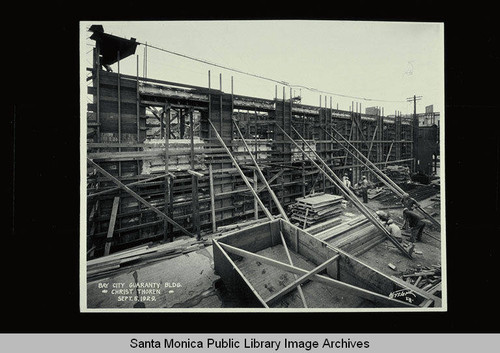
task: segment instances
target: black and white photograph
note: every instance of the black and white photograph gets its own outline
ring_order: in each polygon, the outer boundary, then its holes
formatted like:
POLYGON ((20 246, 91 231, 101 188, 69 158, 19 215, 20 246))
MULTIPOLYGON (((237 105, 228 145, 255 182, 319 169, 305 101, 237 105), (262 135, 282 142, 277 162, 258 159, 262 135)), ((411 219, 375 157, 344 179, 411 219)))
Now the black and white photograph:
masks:
POLYGON ((305 20, 186 20, 182 21, 83 21, 79 22, 80 116, 80 311, 84 313, 129 312, 447 312, 446 224, 444 152, 445 130, 445 96, 444 23, 438 22, 305 20))

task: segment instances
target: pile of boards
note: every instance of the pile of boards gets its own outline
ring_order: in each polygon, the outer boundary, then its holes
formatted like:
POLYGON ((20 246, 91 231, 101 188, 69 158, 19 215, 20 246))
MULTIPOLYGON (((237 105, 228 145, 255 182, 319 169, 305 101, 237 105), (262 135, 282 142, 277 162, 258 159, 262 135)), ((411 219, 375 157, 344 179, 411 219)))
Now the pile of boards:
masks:
POLYGON ((441 266, 437 265, 433 265, 430 267, 426 267, 415 269, 410 269, 404 272, 401 277, 405 282, 419 288, 428 293, 436 296, 441 297, 441 266))
POLYGON ((342 212, 342 208, 341 203, 343 199, 342 196, 323 193, 295 199, 297 202, 289 206, 289 210, 291 214, 290 218, 291 222, 302 228, 308 228, 314 225, 339 216, 342 212))
POLYGON ((335 247, 343 250, 355 256, 358 256, 384 241, 386 238, 382 232, 377 231, 377 229, 365 216, 361 215, 348 221, 347 220, 341 225, 332 229, 328 232, 319 235, 319 239, 326 241, 335 247))
POLYGON ((89 281, 109 276, 135 265, 143 265, 158 261, 167 259, 201 249, 207 246, 211 245, 211 241, 205 240, 197 241, 191 238, 187 238, 159 245, 147 244, 130 249, 118 252, 105 256, 87 261, 87 278, 89 281))
POLYGON ((410 169, 406 166, 402 166, 397 165, 393 166, 387 166, 383 171, 390 179, 397 183, 406 182, 411 180, 410 169))

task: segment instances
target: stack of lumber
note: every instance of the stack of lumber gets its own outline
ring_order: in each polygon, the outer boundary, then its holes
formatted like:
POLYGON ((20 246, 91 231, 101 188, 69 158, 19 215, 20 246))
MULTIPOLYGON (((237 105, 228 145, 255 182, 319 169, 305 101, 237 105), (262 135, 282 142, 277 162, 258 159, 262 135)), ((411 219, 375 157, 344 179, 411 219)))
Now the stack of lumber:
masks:
POLYGON ((381 243, 386 239, 385 235, 381 232, 364 216, 361 216, 347 224, 346 229, 337 229, 329 232, 325 239, 330 240, 329 243, 336 247, 353 255, 358 256, 362 254, 377 245, 381 243))
POLYGON ((329 231, 332 228, 337 226, 342 223, 342 219, 340 217, 336 217, 316 224, 312 226, 305 229, 309 234, 314 235, 319 235, 329 231))
POLYGON ((342 196, 327 194, 322 193, 322 194, 310 196, 309 197, 297 198, 295 203, 289 206, 289 210, 291 213, 291 221, 301 227, 306 228, 322 222, 339 216, 342 212, 341 202, 344 198, 342 196))
MULTIPOLYGON (((171 172, 191 170, 191 165, 190 157, 191 149, 191 139, 174 139, 169 141, 169 171, 171 172)), ((144 147, 143 150, 149 152, 157 152, 143 161, 142 166, 142 174, 146 174, 165 173, 165 157, 164 152, 165 150, 164 139, 149 139, 144 141, 144 144, 151 144, 153 147, 144 147)), ((194 170, 206 170, 207 168, 204 162, 205 155, 199 152, 204 149, 204 142, 198 137, 194 137, 195 161, 194 170)))
POLYGON ((369 223, 369 220, 365 216, 361 215, 353 218, 345 219, 338 225, 314 234, 318 239, 325 241, 332 241, 335 237, 335 239, 346 238, 351 234, 359 227, 363 227, 369 223))
POLYGON ((430 267, 426 267, 415 269, 409 269, 400 276, 405 282, 417 287, 430 294, 435 295, 438 297, 441 297, 441 266, 437 265, 433 265, 430 267))
POLYGON ((411 180, 410 169, 406 166, 402 166, 396 165, 394 166, 387 166, 383 171, 390 179, 397 183, 406 182, 410 180, 411 180))
POLYGON ((112 275, 125 269, 137 264, 144 265, 153 262, 167 259, 181 255, 189 252, 198 250, 206 246, 211 245, 211 241, 203 240, 197 241, 191 238, 186 239, 180 239, 169 243, 158 245, 154 245, 148 244, 130 249, 87 261, 87 279, 92 280, 112 275))

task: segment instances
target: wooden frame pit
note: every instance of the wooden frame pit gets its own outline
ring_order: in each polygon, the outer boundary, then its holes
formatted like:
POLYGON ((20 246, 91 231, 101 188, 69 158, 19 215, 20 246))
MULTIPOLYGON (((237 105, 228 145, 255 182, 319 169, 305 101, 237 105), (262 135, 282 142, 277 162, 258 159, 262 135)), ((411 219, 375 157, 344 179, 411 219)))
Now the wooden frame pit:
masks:
POLYGON ((238 298, 242 307, 261 308, 283 308, 283 300, 288 303, 296 288, 303 288, 308 307, 324 307, 325 303, 319 306, 314 297, 316 292, 304 290, 312 283, 318 283, 335 291, 343 300, 337 301, 330 307, 340 309, 347 309, 359 307, 368 308, 394 308, 415 309, 441 306, 441 300, 433 295, 414 289, 404 283, 400 282, 361 262, 351 255, 320 240, 285 220, 280 218, 230 233, 213 240, 213 248, 215 271, 221 278, 228 291, 238 298), (248 262, 243 266, 243 260, 251 261, 254 266, 264 264, 281 271, 292 273, 295 277, 283 283, 281 287, 268 294, 263 292, 257 272, 244 270, 250 266, 248 262), (310 269, 306 269, 297 264, 293 265, 258 253, 282 244, 282 235, 287 247, 294 256, 299 256, 311 263, 310 269), (395 298, 401 292, 410 293, 411 302, 403 296, 395 298), (345 298, 355 298, 355 305, 350 301, 345 298))

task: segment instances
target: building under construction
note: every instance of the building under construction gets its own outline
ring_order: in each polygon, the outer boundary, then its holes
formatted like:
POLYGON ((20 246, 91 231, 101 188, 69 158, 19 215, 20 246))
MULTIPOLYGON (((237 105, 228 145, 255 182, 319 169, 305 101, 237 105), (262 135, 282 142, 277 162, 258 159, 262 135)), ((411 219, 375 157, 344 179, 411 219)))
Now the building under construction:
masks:
POLYGON ((85 309, 174 310, 231 309, 235 310, 368 309, 442 310, 445 292, 441 270, 441 213, 439 166, 439 113, 385 115, 380 107, 368 107, 363 114, 361 106, 353 103, 349 111, 334 108, 331 99, 320 97, 318 106, 305 105, 284 87, 268 99, 237 95, 232 88, 227 92, 209 82, 203 87, 142 77, 135 73, 120 72, 119 61, 136 53, 137 41, 106 34, 101 26, 91 26, 92 38, 95 42, 93 66, 87 68, 87 92, 92 102, 87 104, 86 179, 86 234, 82 235, 86 256, 85 309), (403 220, 401 198, 407 192, 417 203, 416 210, 426 222, 421 242, 409 251, 409 232, 404 230, 400 239, 393 237, 375 211, 383 210, 402 228, 403 220), (368 202, 364 203, 356 186, 364 175, 369 181, 368 202), (350 179, 351 188, 343 182, 344 175, 350 179), (110 71, 110 65, 117 63, 117 72, 110 71))

